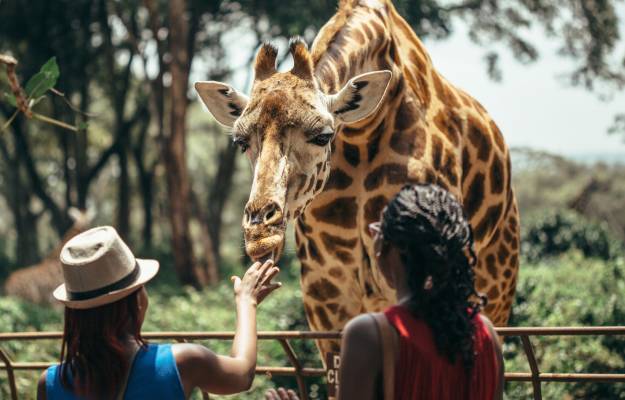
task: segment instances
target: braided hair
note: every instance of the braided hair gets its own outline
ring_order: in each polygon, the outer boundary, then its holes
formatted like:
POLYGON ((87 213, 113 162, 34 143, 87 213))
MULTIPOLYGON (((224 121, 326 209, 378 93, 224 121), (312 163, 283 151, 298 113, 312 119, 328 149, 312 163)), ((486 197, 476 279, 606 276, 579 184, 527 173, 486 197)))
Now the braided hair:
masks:
POLYGON ((473 247, 472 231, 462 207, 452 194, 435 185, 429 184, 406 185, 390 202, 383 212, 381 228, 384 241, 395 246, 406 269, 407 282, 412 295, 409 306, 412 313, 424 319, 432 330, 437 351, 452 363, 456 363, 456 357, 460 353, 464 367, 468 370, 473 367, 475 329, 472 319, 486 302, 486 297, 477 293, 474 287, 474 273, 473 268, 477 260, 473 247))

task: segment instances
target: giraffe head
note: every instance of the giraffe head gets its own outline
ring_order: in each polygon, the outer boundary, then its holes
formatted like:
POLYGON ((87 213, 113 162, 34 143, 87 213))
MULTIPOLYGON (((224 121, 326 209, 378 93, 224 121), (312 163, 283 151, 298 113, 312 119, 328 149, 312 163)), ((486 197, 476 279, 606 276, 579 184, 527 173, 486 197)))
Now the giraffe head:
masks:
POLYGON ((249 158, 253 168, 253 182, 249 199, 245 207, 243 222, 247 252, 254 260, 270 256, 278 259, 283 246, 285 229, 289 220, 299 217, 310 202, 323 188, 329 176, 331 148, 338 126, 358 122, 372 114, 381 102, 391 77, 391 71, 375 71, 353 77, 341 90, 334 94, 326 94, 320 88, 319 81, 313 74, 313 64, 306 44, 300 39, 290 41, 290 52, 293 58, 293 68, 287 72, 277 72, 276 67, 277 49, 269 44, 263 45, 257 54, 254 67, 255 76, 250 97, 245 96, 228 85, 220 82, 197 82, 194 86, 208 109, 219 123, 232 128, 233 140, 249 158))

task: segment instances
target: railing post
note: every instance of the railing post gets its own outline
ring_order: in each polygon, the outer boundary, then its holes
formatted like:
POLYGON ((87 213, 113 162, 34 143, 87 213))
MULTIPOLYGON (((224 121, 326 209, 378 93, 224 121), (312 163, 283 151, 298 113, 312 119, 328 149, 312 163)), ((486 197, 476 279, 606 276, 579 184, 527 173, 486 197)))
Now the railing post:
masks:
POLYGON ((308 400, 308 395, 306 385, 303 377, 301 373, 302 368, 300 363, 296 356, 294 351, 287 339, 280 339, 279 341, 283 348, 290 362, 295 369, 296 379, 300 395, 301 400, 308 400))
POLYGON ((17 390, 13 368, 12 363, 9 357, 3 349, 0 349, 0 357, 5 365, 7 372, 7 376, 9 381, 11 396, 11 400, 18 400, 17 394, 17 390))
POLYGON ((540 379, 540 374, 538 366, 532 345, 529 339, 528 335, 520 335, 525 353, 530 367, 534 396, 534 400, 542 400, 541 384, 540 379))

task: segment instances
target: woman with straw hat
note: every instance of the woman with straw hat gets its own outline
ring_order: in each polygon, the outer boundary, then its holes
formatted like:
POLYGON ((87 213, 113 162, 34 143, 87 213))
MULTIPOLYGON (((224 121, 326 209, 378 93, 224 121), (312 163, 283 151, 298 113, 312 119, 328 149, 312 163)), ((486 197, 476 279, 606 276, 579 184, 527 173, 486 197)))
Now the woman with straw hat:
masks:
POLYGON ((256 363, 256 306, 269 294, 282 284, 271 282, 279 271, 271 261, 253 264, 242 278, 233 277, 237 316, 236 332, 232 348, 232 356, 221 356, 198 344, 148 344, 141 338, 141 329, 148 305, 148 296, 144 285, 158 273, 159 263, 155 260, 137 259, 111 226, 92 229, 74 237, 63 247, 60 257, 65 282, 54 291, 54 297, 65 305, 64 330, 60 364, 51 367, 41 375, 38 386, 37 399, 186 399, 195 387, 211 393, 230 394, 247 390, 252 384, 256 363))

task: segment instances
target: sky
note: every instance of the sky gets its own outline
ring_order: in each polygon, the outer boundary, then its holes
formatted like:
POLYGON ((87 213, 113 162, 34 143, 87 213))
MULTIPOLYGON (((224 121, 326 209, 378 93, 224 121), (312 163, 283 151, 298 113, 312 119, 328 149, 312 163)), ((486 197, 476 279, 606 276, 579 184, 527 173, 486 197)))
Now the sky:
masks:
POLYGON ((625 160, 625 144, 621 137, 607 134, 607 130, 617 112, 625 112, 625 92, 618 93, 609 101, 602 101, 596 93, 592 93, 580 87, 570 87, 561 76, 574 69, 571 61, 556 55, 558 45, 549 41, 539 32, 533 32, 527 39, 536 44, 541 56, 537 62, 525 66, 513 60, 509 52, 502 51, 501 67, 504 79, 500 82, 495 82, 488 78, 483 58, 484 50, 471 43, 462 28, 460 29, 447 41, 425 42, 436 68, 451 82, 464 89, 482 103, 496 121, 510 146, 525 146, 571 156, 590 153, 622 154, 625 160))
MULTIPOLYGON (((540 56, 538 61, 525 65, 515 61, 509 51, 500 51, 500 66, 504 76, 502 82, 495 82, 487 76, 484 58, 484 49, 472 43, 468 38, 465 27, 460 23, 456 24, 454 35, 443 41, 430 40, 425 43, 436 68, 452 83, 465 90, 484 105, 499 126, 509 146, 523 146, 574 157, 590 156, 595 160, 608 157, 613 161, 625 160, 625 141, 617 135, 608 135, 607 130, 612 123, 615 114, 625 111, 625 91, 615 95, 610 101, 600 100, 598 95, 579 87, 570 87, 562 77, 574 67, 571 61, 556 55, 558 43, 547 39, 539 30, 527 32, 526 38, 537 46, 540 56)), ((244 88, 251 66, 247 61, 255 41, 244 25, 227 33, 224 42, 238 44, 230 47, 228 56, 236 70, 230 83, 239 89, 244 88)), ((279 43, 282 52, 287 43, 279 43)))

